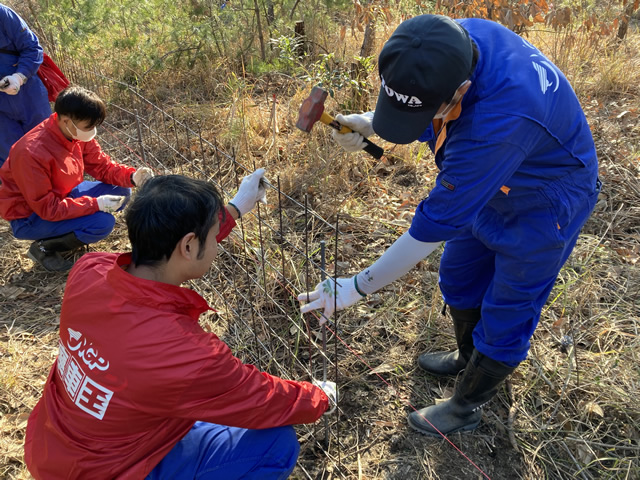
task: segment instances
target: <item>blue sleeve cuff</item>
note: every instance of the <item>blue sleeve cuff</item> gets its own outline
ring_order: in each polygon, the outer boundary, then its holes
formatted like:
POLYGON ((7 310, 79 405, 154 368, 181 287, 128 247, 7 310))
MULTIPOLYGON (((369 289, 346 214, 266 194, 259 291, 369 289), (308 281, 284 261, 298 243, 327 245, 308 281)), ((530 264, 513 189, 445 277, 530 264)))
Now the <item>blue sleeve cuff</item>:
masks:
POLYGON ((457 236, 460 232, 462 228, 434 222, 427 214, 428 211, 425 205, 426 200, 423 200, 417 208, 409 230, 410 237, 422 242, 435 242, 446 241, 457 236))

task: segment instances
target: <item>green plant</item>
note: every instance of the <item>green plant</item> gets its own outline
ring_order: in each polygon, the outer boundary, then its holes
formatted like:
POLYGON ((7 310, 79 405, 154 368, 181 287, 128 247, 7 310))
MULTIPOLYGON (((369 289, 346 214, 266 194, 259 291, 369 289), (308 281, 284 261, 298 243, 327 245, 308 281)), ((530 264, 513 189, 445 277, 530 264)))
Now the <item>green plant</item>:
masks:
POLYGON ((283 35, 278 36, 278 37, 270 39, 269 43, 274 49, 277 56, 279 70, 281 70, 285 73, 292 74, 300 64, 300 56, 303 39, 300 37, 294 37, 283 35))
POLYGON ((320 55, 320 59, 309 67, 309 72, 302 78, 306 81, 319 86, 326 90, 332 98, 336 100, 341 109, 346 111, 354 110, 363 97, 368 96, 370 88, 369 75, 374 67, 374 57, 354 57, 355 62, 348 66, 336 60, 334 53, 320 55))

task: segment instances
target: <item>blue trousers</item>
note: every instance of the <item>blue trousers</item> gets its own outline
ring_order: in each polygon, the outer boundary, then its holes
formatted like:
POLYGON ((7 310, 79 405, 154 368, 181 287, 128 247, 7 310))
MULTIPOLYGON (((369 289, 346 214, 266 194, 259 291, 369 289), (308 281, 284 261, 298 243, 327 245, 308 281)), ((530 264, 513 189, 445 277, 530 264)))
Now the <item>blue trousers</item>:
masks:
MULTIPOLYGON (((14 220, 10 222, 15 238, 26 240, 38 240, 60 236, 73 232, 80 241, 86 244, 95 243, 107 237, 113 229, 115 224, 114 216, 105 212, 97 212, 89 215, 55 222, 44 220, 34 213, 26 218, 14 220)), ((116 186, 94 181, 84 181, 70 192, 69 197, 76 198, 83 196, 90 196, 95 198, 102 195, 111 195, 126 196, 127 200, 118 211, 124 209, 131 193, 130 188, 116 186)))
POLYGON ((593 170, 581 169, 550 184, 543 190, 517 197, 517 192, 510 192, 508 196, 500 194, 483 209, 469 231, 447 242, 440 262, 439 285, 446 303, 460 309, 481 308, 481 319, 473 333, 474 346, 481 354, 515 367, 526 358, 530 345, 530 340, 538 323, 542 309, 554 285, 556 278, 575 245, 580 231, 595 205, 601 185, 593 170))
POLYGON ((225 480, 243 479, 254 480, 278 480, 288 478, 296 463, 300 447, 294 429, 290 426, 259 430, 253 430, 224 426, 197 421, 193 427, 149 474, 146 480, 204 480, 208 479, 225 480))
MULTIPOLYGON (((17 95, 9 95, 0 92, 0 167, 4 163, 8 156, 11 146, 26 133, 51 115, 51 110, 46 89, 41 80, 35 74, 21 88, 17 95)), ((5 62, 12 57, 1 55, 5 62)))

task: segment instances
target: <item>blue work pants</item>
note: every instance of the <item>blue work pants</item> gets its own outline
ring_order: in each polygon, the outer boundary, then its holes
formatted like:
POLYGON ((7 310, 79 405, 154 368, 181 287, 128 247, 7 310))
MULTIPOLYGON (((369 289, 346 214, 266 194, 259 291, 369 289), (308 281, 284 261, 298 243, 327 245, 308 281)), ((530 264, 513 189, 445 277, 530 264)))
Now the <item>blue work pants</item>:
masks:
MULTIPOLYGON (((58 221, 49 221, 41 219, 35 212, 26 218, 14 220, 10 222, 15 238, 26 240, 40 240, 64 235, 71 232, 75 233, 78 240, 86 244, 95 243, 107 237, 113 229, 115 224, 115 219, 112 214, 100 211, 89 215, 58 221)), ((96 198, 102 195, 110 195, 127 196, 127 201, 120 207, 119 211, 125 207, 131 192, 130 188, 116 186, 95 181, 84 181, 70 192, 69 197, 76 198, 83 196, 88 196, 96 198)))
POLYGON ((473 332, 474 346, 482 354, 511 366, 516 366, 527 357, 531 338, 538 323, 542 309, 553 287, 561 268, 574 248, 581 229, 595 206, 600 188, 595 171, 584 168, 550 183, 543 189, 518 197, 518 192, 511 191, 508 195, 500 194, 481 211, 470 230, 447 242, 441 259, 439 284, 446 303, 458 309, 481 308, 481 319, 473 332))
POLYGON ((198 480, 217 479, 278 480, 288 478, 296 463, 300 447, 294 429, 290 426, 259 430, 254 430, 225 426, 197 421, 193 427, 149 474, 146 480, 198 480))

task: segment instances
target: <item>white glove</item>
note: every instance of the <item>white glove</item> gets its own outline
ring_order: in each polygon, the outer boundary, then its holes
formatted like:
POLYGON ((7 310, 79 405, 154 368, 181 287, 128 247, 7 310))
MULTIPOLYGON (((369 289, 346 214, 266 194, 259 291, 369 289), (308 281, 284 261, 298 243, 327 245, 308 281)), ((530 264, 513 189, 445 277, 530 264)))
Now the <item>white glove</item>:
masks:
POLYGON ((332 135, 333 139, 346 151, 352 153, 363 149, 366 145, 364 138, 372 135, 375 133, 372 126, 372 122, 374 114, 373 112, 368 112, 361 114, 352 114, 344 116, 339 113, 335 118, 339 123, 352 129, 351 133, 342 134, 337 130, 333 130, 332 135))
POLYGON ((113 213, 119 209, 126 200, 126 196, 108 195, 105 195, 97 197, 98 206, 100 211, 109 213, 113 213))
POLYGON ((329 400, 330 408, 326 411, 325 411, 324 415, 328 415, 333 413, 337 407, 338 395, 336 383, 329 381, 323 381, 315 379, 312 382, 313 385, 323 390, 323 391, 329 400))
POLYGON ((262 203, 266 204, 266 190, 262 180, 265 173, 265 169, 259 168, 251 174, 243 178, 237 193, 229 203, 235 207, 239 212, 241 217, 243 216, 254 208, 258 200, 262 203))
POLYGON ((135 187, 141 187, 146 181, 154 176, 152 170, 146 167, 143 167, 138 169, 133 173, 132 178, 132 182, 135 187))
POLYGON ((0 85, 5 85, 1 90, 5 93, 9 95, 16 95, 19 91, 21 86, 26 82, 26 78, 23 74, 19 73, 15 73, 5 77, 0 81, 0 85))
POLYGON ((334 312, 334 305, 338 310, 342 310, 356 303, 366 296, 361 294, 356 290, 355 283, 355 277, 349 278, 341 278, 337 279, 337 294, 334 294, 334 279, 327 279, 317 285, 315 291, 301 294, 296 298, 301 302, 306 302, 308 297, 309 303, 301 307, 301 313, 306 313, 316 309, 324 309, 319 324, 322 325, 329 319, 334 312))

